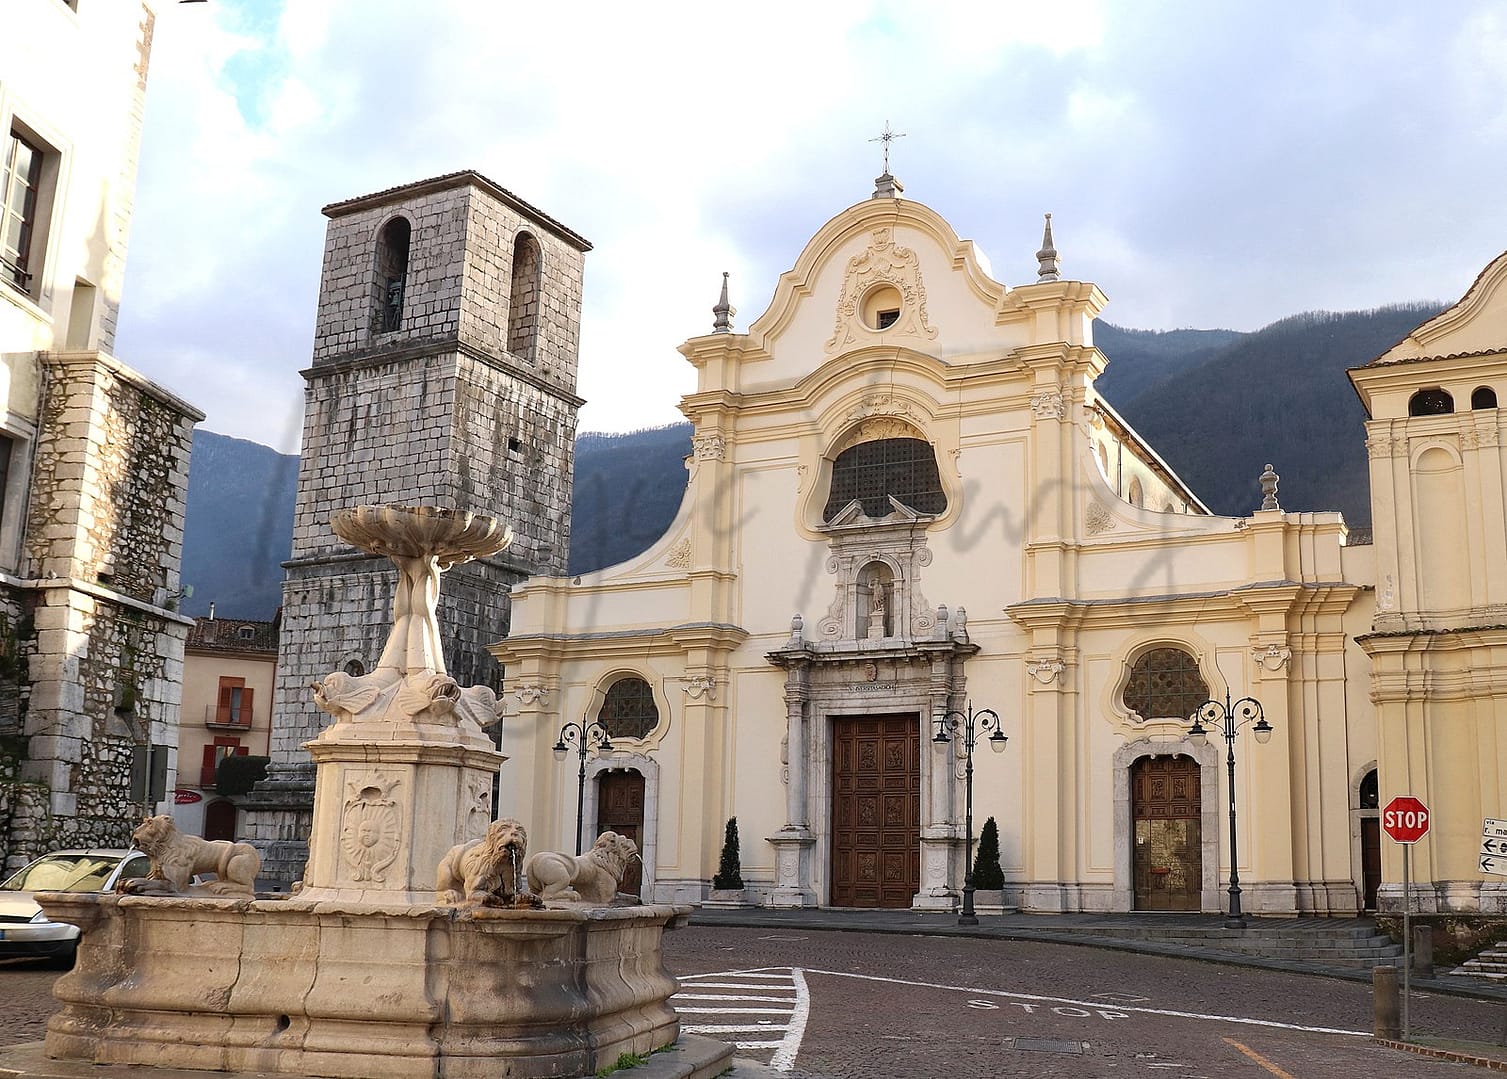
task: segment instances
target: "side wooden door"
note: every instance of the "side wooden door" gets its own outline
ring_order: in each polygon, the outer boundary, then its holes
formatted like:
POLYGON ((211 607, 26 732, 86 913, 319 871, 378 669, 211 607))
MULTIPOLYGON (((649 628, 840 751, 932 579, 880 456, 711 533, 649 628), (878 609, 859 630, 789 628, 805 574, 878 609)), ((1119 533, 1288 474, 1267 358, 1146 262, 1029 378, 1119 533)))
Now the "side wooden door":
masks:
MULTIPOLYGON (((642 853, 644 822, 644 776, 636 770, 603 772, 599 778, 597 835, 610 830, 634 840, 642 853)), ((629 863, 619 889, 623 893, 640 896, 642 887, 642 863, 639 858, 629 863)))

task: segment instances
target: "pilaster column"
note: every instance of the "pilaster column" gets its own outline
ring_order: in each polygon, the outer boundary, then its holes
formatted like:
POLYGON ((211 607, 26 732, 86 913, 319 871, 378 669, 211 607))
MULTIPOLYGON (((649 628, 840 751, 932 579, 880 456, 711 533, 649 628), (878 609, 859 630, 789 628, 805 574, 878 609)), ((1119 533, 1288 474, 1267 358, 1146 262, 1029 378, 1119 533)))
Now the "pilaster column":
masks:
POLYGON ((810 754, 806 711, 809 703, 809 665, 802 660, 788 663, 785 696, 787 711, 786 778, 787 824, 768 841, 776 848, 776 885, 768 900, 771 907, 794 908, 816 906, 817 899, 812 880, 812 863, 816 838, 809 828, 807 767, 810 754))
MULTIPOLYGON (((938 721, 960 701, 961 670, 956 671, 950 650, 931 655, 929 714, 923 717, 920 733, 925 802, 925 810, 920 835, 920 889, 913 901, 913 908, 952 910, 959 893, 953 882, 962 880, 959 855, 960 833, 954 810, 956 778, 955 759, 956 738, 945 746, 934 744, 932 738, 938 721)), ((939 624, 945 625, 945 608, 939 611, 939 624)))

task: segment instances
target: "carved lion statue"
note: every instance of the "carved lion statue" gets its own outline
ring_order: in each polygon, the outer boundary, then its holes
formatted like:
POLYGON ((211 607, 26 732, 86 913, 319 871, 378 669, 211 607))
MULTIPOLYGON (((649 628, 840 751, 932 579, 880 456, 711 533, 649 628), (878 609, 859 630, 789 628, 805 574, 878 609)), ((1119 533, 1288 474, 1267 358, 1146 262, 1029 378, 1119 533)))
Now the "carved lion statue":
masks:
POLYGON ((490 823, 483 838, 451 847, 436 870, 436 903, 443 905, 501 906, 535 905, 523 887, 523 866, 527 848, 527 833, 523 825, 514 818, 503 818, 490 823))
POLYGON ((181 833, 170 816, 164 814, 146 817, 132 833, 132 844, 149 856, 152 867, 148 877, 121 881, 120 890, 138 894, 189 894, 191 881, 195 874, 213 873, 218 878, 193 888, 222 895, 253 895, 255 879, 261 864, 259 853, 248 843, 206 839, 181 833))
POLYGON ((529 858, 525 864, 529 887, 544 900, 576 901, 597 905, 606 905, 613 902, 630 860, 638 856, 638 850, 634 840, 608 830, 599 836, 591 849, 579 857, 552 851, 540 852, 529 858))

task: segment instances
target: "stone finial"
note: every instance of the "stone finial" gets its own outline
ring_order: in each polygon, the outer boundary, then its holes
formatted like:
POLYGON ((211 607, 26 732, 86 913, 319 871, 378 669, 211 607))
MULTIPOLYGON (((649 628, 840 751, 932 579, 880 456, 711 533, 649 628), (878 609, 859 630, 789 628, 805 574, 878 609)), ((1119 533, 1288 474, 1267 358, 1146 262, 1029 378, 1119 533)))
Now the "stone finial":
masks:
POLYGON ((936 610, 936 621, 934 631, 934 640, 947 640, 949 633, 949 612, 945 604, 939 604, 936 610))
POLYGON ((871 198, 875 199, 886 198, 899 198, 904 189, 903 184, 887 171, 875 179, 875 190, 871 198))
POLYGON ((1277 496, 1279 477, 1275 472, 1271 463, 1267 463, 1259 479, 1262 490, 1263 498, 1260 508, 1263 511, 1281 511, 1277 496))
POLYGON ((1052 240, 1051 213, 1046 213, 1042 246, 1036 255, 1039 261, 1038 282, 1054 282, 1060 280, 1060 267, 1058 253, 1052 240))
POLYGON ((796 613, 791 619, 790 628, 790 646, 798 646, 803 643, 804 639, 803 629, 804 625, 803 618, 800 613, 796 613))
POLYGON ((953 639, 961 643, 969 643, 969 638, 967 623, 967 612, 965 607, 960 605, 956 609, 954 616, 953 639))
POLYGON ((713 333, 730 333, 732 329, 732 319, 736 314, 736 309, 731 306, 729 302, 728 281, 729 273, 724 271, 719 302, 713 308, 714 316, 713 333))

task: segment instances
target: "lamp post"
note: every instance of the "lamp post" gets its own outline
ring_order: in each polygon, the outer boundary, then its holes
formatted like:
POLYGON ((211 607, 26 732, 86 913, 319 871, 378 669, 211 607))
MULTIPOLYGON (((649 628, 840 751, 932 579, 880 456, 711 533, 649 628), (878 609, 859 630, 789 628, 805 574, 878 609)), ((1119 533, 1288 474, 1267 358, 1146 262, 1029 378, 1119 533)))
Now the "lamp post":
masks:
POLYGON ((1236 825, 1235 740, 1240 728, 1251 724, 1251 732, 1259 744, 1268 743, 1274 729, 1266 720, 1261 704, 1253 698, 1245 697, 1232 702, 1227 688, 1225 701, 1207 700, 1196 708, 1192 715, 1193 724, 1188 735, 1199 745, 1207 744, 1210 726, 1223 734, 1227 749, 1230 845, 1229 911, 1225 923, 1225 928, 1245 928, 1246 921, 1241 908, 1236 825))
POLYGON ((948 744, 954 735, 961 735, 965 768, 965 872, 962 909, 957 921, 959 925, 978 925, 974 907, 973 858, 973 753, 978 737, 987 733, 990 747, 996 753, 1003 752, 1008 738, 1002 733, 1000 716, 991 709, 974 710, 970 701, 966 711, 950 710, 937 717, 933 744, 938 747, 948 744))
POLYGON ((562 727, 557 742, 551 749, 556 762, 564 761, 571 746, 575 746, 579 758, 575 854, 580 855, 582 848, 582 835, 586 762, 589 751, 594 747, 600 752, 612 752, 613 748, 606 728, 598 721, 587 722, 583 717, 582 721, 567 721, 562 727))

